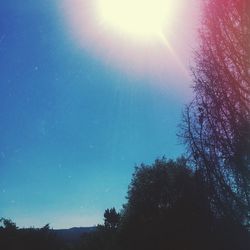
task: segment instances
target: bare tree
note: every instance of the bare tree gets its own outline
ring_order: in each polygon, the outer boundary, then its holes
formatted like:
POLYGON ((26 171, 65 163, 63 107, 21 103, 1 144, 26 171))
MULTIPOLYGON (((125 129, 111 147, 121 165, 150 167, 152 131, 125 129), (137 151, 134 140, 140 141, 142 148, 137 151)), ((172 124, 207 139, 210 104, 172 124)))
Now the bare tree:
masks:
POLYGON ((230 216, 244 224, 249 223, 250 215, 250 0, 206 0, 203 4, 203 21, 199 32, 200 38, 200 46, 195 53, 195 65, 192 70, 194 81, 194 99, 186 108, 183 118, 182 135, 186 144, 195 168, 199 170, 209 188, 211 206, 215 214, 230 216))

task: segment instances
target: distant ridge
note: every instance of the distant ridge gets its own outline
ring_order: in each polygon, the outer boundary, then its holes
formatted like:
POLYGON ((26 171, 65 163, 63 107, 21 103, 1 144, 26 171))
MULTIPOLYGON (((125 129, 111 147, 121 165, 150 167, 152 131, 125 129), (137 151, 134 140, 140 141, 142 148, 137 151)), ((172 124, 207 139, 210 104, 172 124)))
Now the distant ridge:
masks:
POLYGON ((80 240, 81 236, 86 233, 90 233, 95 231, 96 229, 96 227, 72 227, 74 228, 66 229, 53 229, 53 230, 58 237, 66 241, 67 242, 74 242, 80 240))

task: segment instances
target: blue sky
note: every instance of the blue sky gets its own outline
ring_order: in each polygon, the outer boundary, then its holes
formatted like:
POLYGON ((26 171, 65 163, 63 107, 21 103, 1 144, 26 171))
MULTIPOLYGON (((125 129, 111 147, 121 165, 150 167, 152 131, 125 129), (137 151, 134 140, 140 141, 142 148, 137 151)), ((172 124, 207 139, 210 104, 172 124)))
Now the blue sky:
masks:
POLYGON ((169 77, 164 78, 165 83, 158 84, 159 78, 134 77, 103 62, 97 54, 93 55, 88 50, 80 49, 73 43, 59 13, 58 3, 46 0, 26 1, 9 0, 1 3, 0 14, 0 139, 0 216, 13 219, 20 226, 42 226, 49 222, 55 228, 78 226, 89 226, 102 222, 102 215, 105 209, 114 206, 119 209, 125 201, 127 190, 135 164, 153 162, 155 158, 163 156, 174 158, 184 153, 183 146, 179 144, 176 134, 178 124, 181 120, 181 111, 188 98, 184 93, 188 92, 190 82, 179 74, 169 72, 169 77), (182 89, 174 88, 180 81, 187 82, 182 85, 182 89))

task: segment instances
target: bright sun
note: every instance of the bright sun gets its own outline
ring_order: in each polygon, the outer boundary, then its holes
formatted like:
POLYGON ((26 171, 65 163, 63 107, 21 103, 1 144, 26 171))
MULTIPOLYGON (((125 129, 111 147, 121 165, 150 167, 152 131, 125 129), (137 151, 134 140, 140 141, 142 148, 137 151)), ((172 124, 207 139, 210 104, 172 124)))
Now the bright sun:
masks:
POLYGON ((176 6, 177 8, 176 0, 99 0, 98 6, 98 10, 101 21, 104 24, 115 31, 127 36, 132 36, 133 38, 146 40, 154 38, 162 35, 166 28, 171 24, 176 13, 176 6))

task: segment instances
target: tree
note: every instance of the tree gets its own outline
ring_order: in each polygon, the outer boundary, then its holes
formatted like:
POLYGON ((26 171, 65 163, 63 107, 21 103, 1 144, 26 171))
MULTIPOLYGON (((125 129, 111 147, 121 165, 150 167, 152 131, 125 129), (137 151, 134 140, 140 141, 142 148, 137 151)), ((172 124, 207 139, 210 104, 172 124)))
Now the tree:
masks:
POLYGON ((195 54, 195 65, 193 69, 194 85, 194 99, 187 107, 183 117, 182 136, 187 146, 194 168, 199 170, 204 181, 209 187, 210 206, 216 216, 221 217, 226 216, 246 226, 250 221, 250 41, 250 0, 206 0, 203 4, 203 18, 200 33, 200 45, 195 54))
POLYGON ((115 207, 110 209, 106 209, 104 213, 104 224, 102 225, 98 225, 95 231, 83 235, 82 239, 80 243, 80 249, 93 250, 100 250, 98 249, 106 250, 110 250, 114 249, 117 250, 119 249, 119 245, 117 243, 117 234, 118 228, 120 221, 120 214, 116 211, 115 207))
POLYGON ((112 209, 106 209, 104 213, 104 225, 106 229, 110 229, 114 230, 117 229, 120 221, 120 214, 116 212, 115 208, 110 208, 112 209))
POLYGON ((130 250, 137 249, 151 250, 170 249, 206 249, 209 245, 209 212, 207 208, 205 191, 199 187, 198 175, 195 175, 187 166, 184 157, 176 161, 163 159, 155 161, 154 165, 147 165, 141 164, 141 166, 136 168, 129 188, 127 197, 128 201, 124 208, 122 215, 120 229, 121 245, 130 250), (207 246, 203 245, 207 241, 207 246))
POLYGON ((0 227, 0 229, 2 229, 3 231, 3 229, 11 232, 16 231, 18 228, 14 222, 12 220, 4 218, 2 218, 0 219, 0 223, 1 223, 4 225, 0 227))
POLYGON ((0 222, 4 225, 0 227, 0 249, 10 250, 21 249, 29 250, 32 249, 40 250, 44 249, 49 250, 56 250, 60 249, 61 250, 66 249, 64 245, 65 245, 63 241, 60 241, 49 227, 49 223, 43 227, 39 229, 35 228, 23 228, 19 229, 14 222, 9 219, 1 218, 0 222))
POLYGON ((138 167, 136 167, 128 190, 127 201, 121 213, 117 213, 114 208, 106 209, 104 213, 104 225, 98 225, 94 232, 84 235, 78 249, 87 250, 97 250, 101 249, 106 250, 141 250, 163 250, 167 249, 178 250, 184 249, 189 250, 219 250, 223 249, 232 250, 248 250, 250 247, 250 239, 249 234, 241 225, 226 217, 217 218, 211 211, 208 195, 209 189, 203 181, 203 176, 200 170, 194 171, 188 166, 185 158, 180 158, 175 161, 163 159, 158 159, 151 165, 142 164, 138 167))

